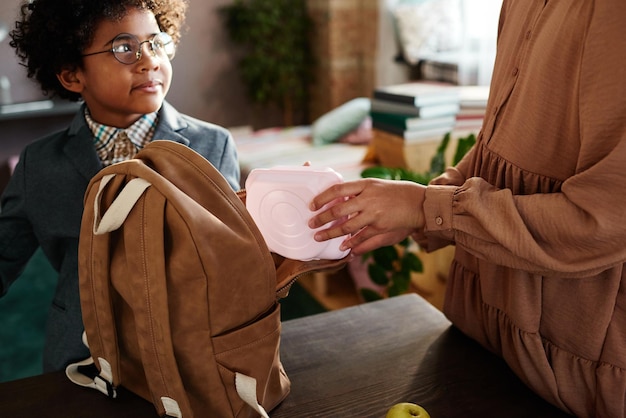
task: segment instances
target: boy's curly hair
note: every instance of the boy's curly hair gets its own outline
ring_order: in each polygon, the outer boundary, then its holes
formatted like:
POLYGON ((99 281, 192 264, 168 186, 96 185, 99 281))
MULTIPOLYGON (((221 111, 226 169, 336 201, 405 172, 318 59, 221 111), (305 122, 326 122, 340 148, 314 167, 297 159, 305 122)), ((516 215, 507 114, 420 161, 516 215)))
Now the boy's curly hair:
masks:
POLYGON ((10 46, 14 48, 23 65, 27 68, 27 76, 36 80, 45 94, 75 101, 80 100, 80 95, 66 90, 59 82, 56 75, 64 69, 74 70, 82 67, 82 52, 92 43, 96 26, 103 20, 115 21, 122 18, 133 8, 152 11, 161 30, 171 35, 175 43, 179 43, 187 6, 186 0, 31 0, 21 5, 21 18, 15 23, 15 27, 10 33, 10 46))

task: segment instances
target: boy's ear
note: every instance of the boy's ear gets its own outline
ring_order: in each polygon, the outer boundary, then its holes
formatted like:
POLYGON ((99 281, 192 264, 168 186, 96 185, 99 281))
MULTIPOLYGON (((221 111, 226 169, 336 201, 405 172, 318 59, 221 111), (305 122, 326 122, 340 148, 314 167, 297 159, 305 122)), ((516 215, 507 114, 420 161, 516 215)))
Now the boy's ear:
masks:
POLYGON ((83 85, 80 79, 77 75, 77 71, 75 70, 64 69, 59 73, 58 72, 57 77, 62 86, 69 91, 81 94, 83 87, 83 85))

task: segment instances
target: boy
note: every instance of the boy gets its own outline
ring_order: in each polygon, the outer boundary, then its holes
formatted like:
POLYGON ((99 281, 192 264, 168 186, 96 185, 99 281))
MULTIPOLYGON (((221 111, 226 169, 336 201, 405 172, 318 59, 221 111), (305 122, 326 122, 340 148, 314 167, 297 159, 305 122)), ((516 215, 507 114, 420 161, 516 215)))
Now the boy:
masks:
POLYGON ((180 114, 164 100, 170 85, 172 74, 171 64, 186 9, 185 0, 117 0, 91 1, 61 0, 36 0, 22 6, 20 19, 11 33, 11 44, 26 67, 28 76, 37 80, 43 91, 70 100, 84 100, 83 105, 68 128, 31 144, 24 149, 12 178, 0 201, 0 296, 5 293, 39 245, 59 275, 55 296, 48 316, 44 357, 44 371, 63 370, 67 364, 90 356, 81 341, 82 323, 78 285, 78 243, 84 193, 90 179, 104 166, 128 159, 152 139, 166 139, 183 143, 206 157, 225 177, 235 190, 239 184, 239 170, 234 141, 225 129, 180 114))

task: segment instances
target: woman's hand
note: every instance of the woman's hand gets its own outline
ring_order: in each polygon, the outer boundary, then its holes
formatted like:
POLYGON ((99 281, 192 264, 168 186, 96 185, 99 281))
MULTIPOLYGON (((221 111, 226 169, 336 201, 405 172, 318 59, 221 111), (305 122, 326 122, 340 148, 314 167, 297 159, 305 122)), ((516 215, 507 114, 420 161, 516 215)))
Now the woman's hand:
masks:
POLYGON ((337 237, 351 234, 342 245, 341 250, 351 248, 353 253, 358 255, 376 248, 397 243, 409 235, 423 228, 424 220, 422 206, 426 187, 413 182, 368 178, 334 185, 314 198, 311 204, 311 210, 316 211, 333 201, 333 204, 315 215, 309 222, 309 226, 314 229, 330 223, 328 228, 318 231, 315 235, 316 241, 324 241, 337 237))

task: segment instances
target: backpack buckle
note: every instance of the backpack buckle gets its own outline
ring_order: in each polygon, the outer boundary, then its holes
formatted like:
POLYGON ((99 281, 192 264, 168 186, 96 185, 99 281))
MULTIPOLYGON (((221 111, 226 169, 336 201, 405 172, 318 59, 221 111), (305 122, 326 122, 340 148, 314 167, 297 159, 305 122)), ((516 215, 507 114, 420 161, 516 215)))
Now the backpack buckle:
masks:
POLYGON ((116 390, 112 383, 107 380, 100 375, 94 376, 94 383, 97 389, 104 394, 111 398, 116 398, 117 394, 116 390))

